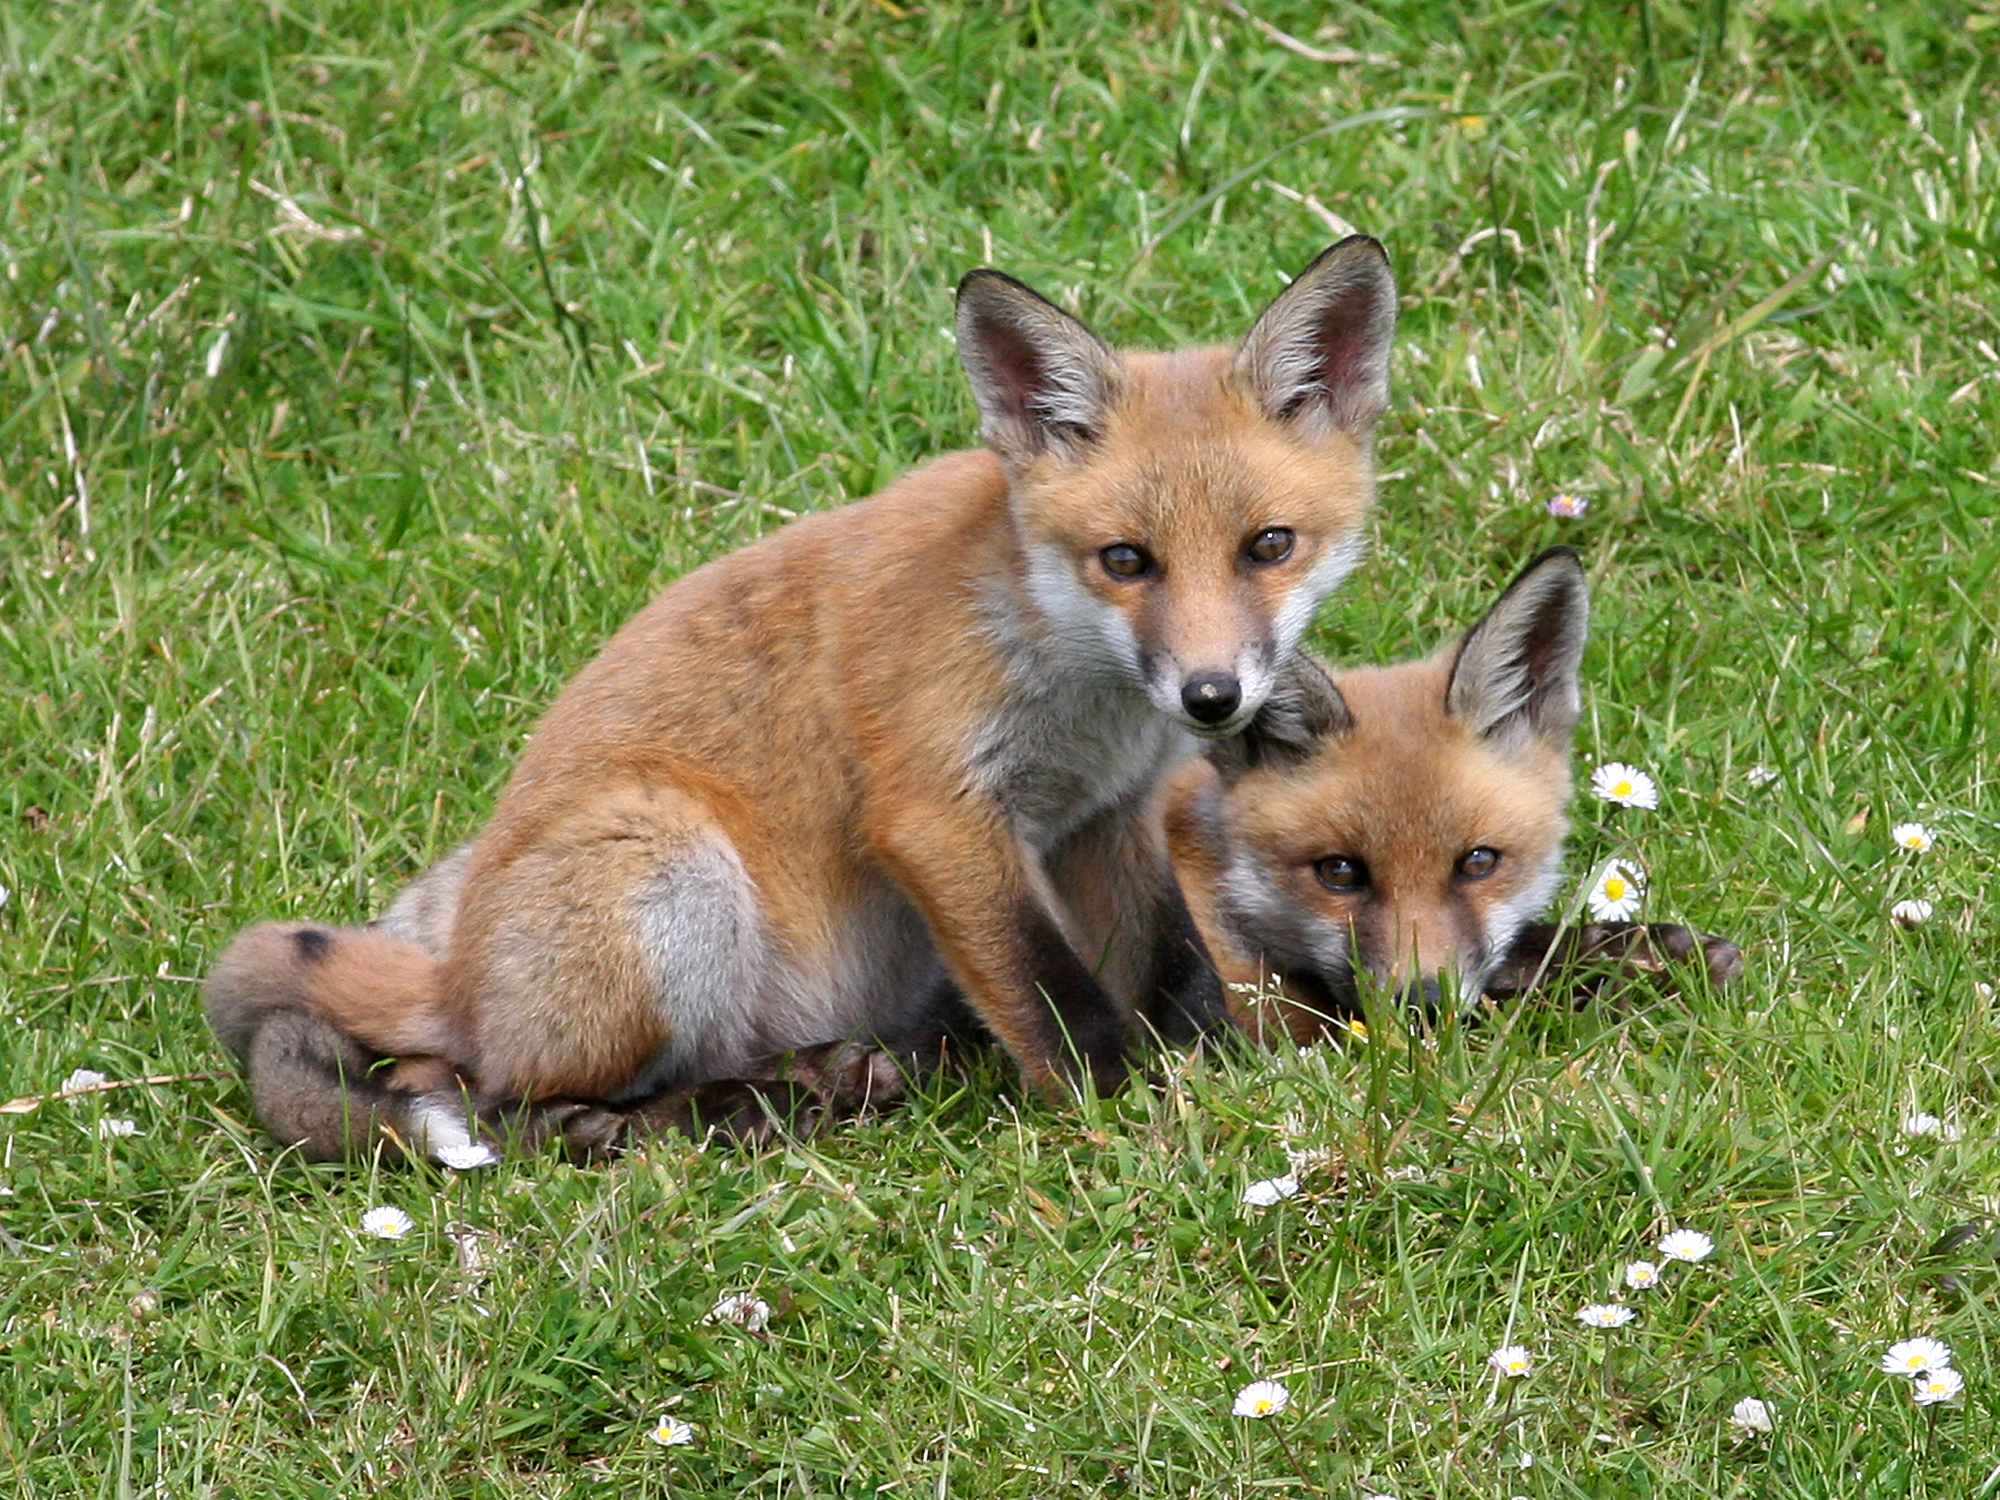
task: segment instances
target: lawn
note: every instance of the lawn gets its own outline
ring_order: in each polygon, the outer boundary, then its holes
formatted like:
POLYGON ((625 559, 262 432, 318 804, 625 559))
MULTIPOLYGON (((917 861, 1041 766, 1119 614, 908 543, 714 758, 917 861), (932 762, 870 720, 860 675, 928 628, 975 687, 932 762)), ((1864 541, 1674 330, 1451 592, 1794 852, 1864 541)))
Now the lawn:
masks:
POLYGON ((842 0, 630 5, 47 0, 0 10, 0 1097, 42 1098, 82 1068, 127 1085, 0 1113, 0 1484, 25 1497, 748 1495, 1543 1497, 2000 1495, 2000 1018, 1995 862, 2000 850, 2000 6, 1791 0, 1618 6, 842 0), (992 1059, 887 1117, 763 1152, 671 1140, 604 1168, 521 1159, 484 1173, 305 1166, 278 1154, 200 1019, 197 978, 234 929, 274 914, 360 921, 482 820, 540 709, 650 593, 701 561, 975 438, 949 331, 952 285, 975 264, 1005 268, 1134 346, 1236 338, 1285 278, 1352 225, 1387 243, 1404 293, 1371 559, 1321 613, 1314 644, 1340 661, 1390 660, 1462 629, 1530 554, 1560 540, 1584 552, 1597 603, 1577 766, 1624 760, 1658 777, 1657 811, 1579 804, 1572 872, 1621 853, 1651 870, 1647 915, 1731 935, 1750 955, 1741 984, 1612 1010, 1531 1005, 1471 1030, 1377 1018, 1366 1043, 1222 1064, 1162 1063, 1159 1085, 1081 1109, 1039 1105, 992 1059), (1880 1356, 1914 1334, 1949 1342, 1965 1391, 1925 1409, 1880 1356), (1711 1236, 1714 1253, 1627 1291, 1622 1269, 1680 1226, 1711 1236), (1250 1380, 1283 1381, 1290 1407, 1260 1420, 1230 1411, 1250 1380), (768 1327, 708 1317, 738 1291, 769 1305, 768 1327), (1575 1317, 1616 1295, 1640 1312, 1617 1331, 1575 1317), (1290 1171, 1300 1192, 1259 1208, 1244 1188, 1290 1171), (402 1238, 359 1232, 372 1206, 409 1215, 402 1238), (1729 1422, 1746 1396, 1776 1411, 1768 1435, 1729 1422), (1526 1377, 1488 1367, 1502 1343, 1534 1351, 1526 1377), (1935 846, 1901 852, 1888 830, 1915 819, 1935 846), (691 1425, 687 1445, 648 1440, 663 1414, 691 1425))

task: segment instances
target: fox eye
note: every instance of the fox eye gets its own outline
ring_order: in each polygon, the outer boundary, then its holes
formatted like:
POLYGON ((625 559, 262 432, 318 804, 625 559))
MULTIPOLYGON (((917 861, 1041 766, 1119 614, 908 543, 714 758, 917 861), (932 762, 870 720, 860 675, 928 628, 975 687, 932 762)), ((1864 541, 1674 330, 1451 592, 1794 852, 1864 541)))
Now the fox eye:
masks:
POLYGON ((1115 577, 1126 578, 1140 577, 1152 569, 1152 558, 1142 549, 1129 543, 1116 543, 1102 549, 1099 554, 1100 561, 1105 570, 1115 577))
POLYGON ((1472 880, 1482 879, 1492 874, 1502 860, 1500 852, 1488 847, 1476 847, 1461 857, 1456 866, 1456 873, 1461 877, 1472 880))
POLYGON ((1370 883, 1365 863, 1356 859, 1336 855, 1317 860, 1314 865, 1314 872, 1321 885, 1335 892, 1350 893, 1363 889, 1370 883))
POLYGON ((1294 551, 1295 533, 1288 527, 1270 527, 1262 530, 1253 537, 1246 548, 1247 554, 1252 560, 1261 563, 1277 563, 1287 558, 1294 551))

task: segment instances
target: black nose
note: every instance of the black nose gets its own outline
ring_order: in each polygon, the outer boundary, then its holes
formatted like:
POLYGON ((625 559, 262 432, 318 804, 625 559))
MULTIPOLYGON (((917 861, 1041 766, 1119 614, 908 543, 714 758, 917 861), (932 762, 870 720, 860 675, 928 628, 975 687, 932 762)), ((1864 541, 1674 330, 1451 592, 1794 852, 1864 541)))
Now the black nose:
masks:
POLYGON ((1192 677, 1185 682, 1182 692, 1182 703, 1189 716, 1204 724, 1219 724, 1235 713, 1242 700, 1241 688, 1237 678, 1231 673, 1207 673, 1192 677))

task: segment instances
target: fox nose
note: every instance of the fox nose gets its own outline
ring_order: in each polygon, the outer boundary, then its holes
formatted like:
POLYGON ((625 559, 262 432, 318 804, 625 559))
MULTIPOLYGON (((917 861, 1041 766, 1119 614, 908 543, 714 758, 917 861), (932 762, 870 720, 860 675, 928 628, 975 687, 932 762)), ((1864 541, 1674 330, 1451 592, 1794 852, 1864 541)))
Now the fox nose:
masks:
POLYGON ((1242 702, 1241 685, 1234 674, 1223 672, 1197 674, 1185 682, 1182 691, 1182 703, 1189 716, 1203 724, 1219 724, 1231 717, 1242 702))

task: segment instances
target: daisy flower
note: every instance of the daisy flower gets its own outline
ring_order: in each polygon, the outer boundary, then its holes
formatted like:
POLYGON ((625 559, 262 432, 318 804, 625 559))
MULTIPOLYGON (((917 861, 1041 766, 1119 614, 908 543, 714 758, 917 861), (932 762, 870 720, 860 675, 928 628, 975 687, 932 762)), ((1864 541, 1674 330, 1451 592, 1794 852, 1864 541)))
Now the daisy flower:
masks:
POLYGON ((401 1209, 390 1206, 377 1206, 368 1210, 361 1216, 360 1225, 361 1232, 370 1236, 392 1240, 401 1240, 414 1228, 414 1220, 401 1209))
POLYGON ((1913 1399, 1918 1405, 1929 1406, 1954 1400, 1962 1393, 1964 1386, 1963 1376, 1949 1366, 1921 1374, 1913 1383, 1913 1399))
POLYGON ((434 1153, 438 1164, 456 1170, 471 1170, 496 1164, 500 1158, 490 1146, 475 1142, 465 1142, 443 1146, 434 1153))
POLYGON ((689 1423, 669 1415, 661 1415, 653 1428, 648 1431, 647 1438, 652 1442, 663 1447, 684 1446, 694 1443, 694 1430, 689 1423))
POLYGON ((1895 902, 1890 909, 1890 918, 1895 925, 1909 930, 1928 922, 1934 911, 1933 903, 1923 898, 1909 898, 1895 902))
POLYGON ((1629 1324, 1637 1315, 1636 1310, 1621 1304, 1610 1303, 1586 1305, 1576 1315, 1578 1320, 1590 1327, 1602 1329, 1615 1329, 1629 1324))
POLYGON ((1524 1346, 1508 1345, 1496 1349, 1488 1357, 1488 1365, 1504 1376, 1518 1378, 1531 1374, 1533 1361, 1531 1351, 1524 1346))
POLYGON ((1920 1337, 1893 1343, 1882 1358, 1881 1369, 1885 1373, 1915 1377, 1946 1370, 1950 1367, 1951 1353, 1948 1345, 1934 1338, 1920 1337))
POLYGON ((1959 1127, 1933 1114, 1917 1112, 1905 1116, 1901 1123, 1903 1133, 1916 1138, 1933 1137, 1948 1143, 1958 1141, 1963 1133, 1959 1127))
POLYGON ((738 1325, 753 1333, 762 1331, 768 1324, 772 1315, 772 1309, 768 1303, 749 1292, 727 1294, 716 1302, 703 1320, 709 1323, 730 1323, 738 1325))
POLYGON ((1588 502, 1585 498, 1564 492, 1552 496, 1545 504, 1545 510, 1552 516, 1565 519, 1579 519, 1587 512, 1588 502))
POLYGON ((1290 1403, 1290 1392, 1281 1382, 1261 1380, 1246 1385, 1236 1395, 1232 1410, 1235 1416, 1259 1419, 1276 1415, 1284 1411, 1290 1403))
POLYGON ((1591 774, 1591 789, 1600 798, 1620 806, 1654 809, 1659 804, 1656 784, 1649 774, 1635 767, 1622 763, 1612 762, 1597 767, 1591 774))
POLYGON ((1735 1404, 1729 1418, 1729 1423, 1747 1435, 1769 1434, 1774 1430, 1775 1414, 1772 1408, 1762 1399, 1747 1396, 1735 1404))
POLYGON ((1687 1229, 1677 1229, 1663 1237, 1657 1251, 1664 1259, 1693 1263, 1704 1260, 1713 1252, 1714 1244, 1711 1237, 1699 1231, 1687 1229))
POLYGON ((1905 822, 1893 826, 1890 832, 1892 840, 1898 847, 1906 851, 1916 853, 1928 852, 1935 843, 1935 833, 1925 825, 1917 822, 1905 822))
POLYGON ((1645 890, 1645 876, 1642 868, 1632 861, 1615 859, 1604 867, 1585 901, 1593 917, 1600 921, 1628 920, 1637 914, 1642 903, 1645 890))
POLYGON ((1660 1269, 1654 1262, 1639 1260, 1630 1263, 1626 1266, 1623 1275, 1624 1283, 1628 1288, 1638 1290, 1650 1289, 1660 1282, 1660 1269))
POLYGON ((64 1079, 59 1092, 66 1094, 99 1088, 108 1081, 106 1075, 95 1070, 83 1068, 78 1068, 64 1079))
POLYGON ((1269 1207, 1296 1194, 1300 1188, 1296 1177, 1287 1175, 1262 1180, 1251 1184, 1243 1191, 1241 1202, 1256 1207, 1269 1207))
POLYGON ((97 1122, 96 1133, 99 1139, 123 1138, 135 1136, 139 1131, 135 1121, 125 1118, 102 1118, 97 1122))

